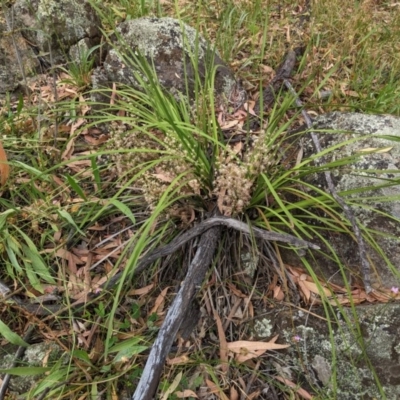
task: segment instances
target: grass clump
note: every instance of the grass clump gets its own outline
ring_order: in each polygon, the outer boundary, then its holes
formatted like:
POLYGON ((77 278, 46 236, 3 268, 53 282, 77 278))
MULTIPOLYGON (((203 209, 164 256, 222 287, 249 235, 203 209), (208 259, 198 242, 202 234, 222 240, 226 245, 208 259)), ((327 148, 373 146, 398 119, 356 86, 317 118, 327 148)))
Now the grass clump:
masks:
MULTIPOLYGON (((1 278, 27 296, 37 297, 46 293, 61 295, 70 309, 67 314, 44 317, 45 337, 58 343, 69 358, 51 365, 51 371, 26 398, 45 395, 49 398, 114 397, 124 388, 134 390, 150 348, 195 249, 190 245, 158 262, 139 277, 131 278, 140 260, 158 246, 165 245, 181 232, 177 227, 189 227, 217 208, 226 216, 232 216, 253 226, 292 234, 307 240, 320 240, 327 248, 325 256, 336 260, 345 285, 344 292, 355 316, 356 292, 348 278, 346 267, 327 237, 352 236, 351 227, 332 196, 309 179, 327 169, 351 168, 352 156, 317 167, 314 160, 338 151, 338 147, 327 148, 323 153, 300 158, 300 137, 289 136, 289 129, 299 123, 299 113, 290 95, 280 93, 262 128, 247 138, 246 129, 222 130, 215 102, 212 70, 203 85, 199 85, 193 106, 170 95, 159 85, 150 65, 142 65, 141 91, 122 85, 115 90, 115 105, 97 112, 85 91, 91 66, 89 61, 82 70, 72 68, 57 88, 74 88, 73 94, 47 109, 41 104, 19 103, 16 114, 9 103, 0 123, 4 146, 11 157, 12 174, 0 203, 3 271, 1 278), (111 292, 101 289, 101 284, 118 272, 123 272, 117 288, 111 292), (75 314, 72 303, 86 304, 82 312, 75 314), (91 293, 101 294, 92 302, 85 303, 91 293)), ((102 18, 110 31, 115 21, 147 15, 178 16, 194 25, 215 42, 219 50, 243 79, 250 94, 249 102, 259 100, 259 87, 266 87, 287 48, 302 45, 308 48, 293 79, 308 107, 323 112, 342 108, 398 114, 395 102, 397 76, 385 68, 397 66, 394 50, 386 50, 389 42, 396 38, 397 31, 386 32, 375 12, 396 24, 389 5, 369 2, 349 4, 346 9, 324 1, 314 4, 271 1, 267 4, 225 0, 195 3, 182 1, 175 4, 157 2, 115 3, 102 18), (375 65, 385 52, 384 61, 377 75, 375 65), (321 99, 320 90, 331 91, 328 101, 321 99)), ((281 247, 258 242, 255 238, 228 231, 223 236, 201 296, 201 326, 197 338, 178 339, 188 354, 166 368, 160 390, 177 399, 180 391, 191 390, 204 397, 212 391, 225 395, 246 390, 236 383, 241 378, 257 391, 267 383, 284 398, 300 396, 297 389, 276 379, 276 367, 268 357, 257 359, 258 366, 229 359, 230 376, 220 366, 222 355, 215 350, 218 343, 255 339, 251 323, 255 311, 277 307, 281 300, 299 307, 322 303, 332 345, 333 373, 328 387, 305 384, 306 390, 322 398, 338 398, 338 388, 334 331, 341 323, 336 314, 347 315, 342 306, 343 298, 321 280, 301 249, 297 254, 305 266, 299 275, 282 262, 281 247), (258 266, 254 278, 243 273, 243 261, 248 255, 258 266), (216 327, 222 319, 223 331, 206 323, 214 318, 216 327)), ((21 333, 27 321, 21 309, 19 320, 9 319, 13 331, 21 333)), ((361 337, 360 323, 354 323, 353 336, 361 337)), ((364 228, 364 236, 374 245, 373 233, 364 228)), ((3 310, 11 315, 16 308, 5 304, 3 310)), ((274 353, 274 360, 286 367, 278 352, 274 353)), ((305 371, 298 365, 292 367, 300 376, 305 371)), ((352 197, 351 203, 362 203, 364 199, 352 197)), ((365 347, 359 356, 368 362, 365 347)), ((377 378, 377 392, 385 396, 377 378)), ((346 324, 351 327, 353 320, 347 317, 346 324)))

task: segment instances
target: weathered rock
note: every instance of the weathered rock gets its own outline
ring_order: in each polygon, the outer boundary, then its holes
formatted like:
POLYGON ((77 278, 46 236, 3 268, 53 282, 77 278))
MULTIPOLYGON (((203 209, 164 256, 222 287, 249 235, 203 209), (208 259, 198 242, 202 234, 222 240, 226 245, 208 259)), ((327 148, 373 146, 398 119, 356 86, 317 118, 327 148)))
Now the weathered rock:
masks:
POLYGON ((384 398, 379 390, 373 371, 375 371, 387 399, 392 400, 400 398, 400 303, 359 306, 354 309, 344 308, 342 312, 333 310, 336 314, 337 320, 332 317, 332 337, 328 329, 325 312, 322 308, 313 308, 311 313, 285 307, 277 308, 274 313, 269 312, 267 317, 263 316, 263 325, 268 319, 268 325, 272 328, 265 340, 279 334, 281 343, 290 343, 291 347, 278 353, 276 358, 289 374, 287 378, 312 392, 318 390, 324 395, 319 398, 347 400, 368 400, 384 398), (314 316, 319 314, 322 318, 314 316))
MULTIPOLYGON (((400 176, 400 118, 383 115, 370 115, 334 112, 316 117, 314 125, 317 130, 335 130, 335 133, 326 132, 318 134, 322 148, 325 149, 347 140, 357 139, 331 152, 325 157, 325 162, 337 161, 345 157, 357 156, 350 167, 339 167, 331 172, 337 192, 342 194, 345 200, 353 204, 352 209, 355 215, 362 224, 376 233, 370 233, 382 250, 382 256, 369 245, 369 253, 372 263, 372 280, 375 287, 382 285, 389 287, 400 285, 400 188, 398 184, 400 176), (371 190, 355 193, 356 189, 371 187, 371 190), (381 150, 371 153, 372 149, 381 150)), ((333 238, 327 235, 326 239, 340 256, 343 264, 358 275, 360 263, 357 244, 346 235, 335 234, 333 238)), ((341 275, 337 273, 338 267, 334 260, 324 257, 318 253, 314 253, 314 257, 307 257, 313 267, 327 278, 340 279, 341 275)), ((306 156, 315 153, 311 139, 307 138, 304 144, 306 156)), ((325 177, 321 174, 310 181, 321 188, 326 186, 325 177)), ((295 262, 296 257, 290 258, 290 262, 295 262)))
POLYGON ((140 90, 141 86, 135 76, 138 72, 143 77, 142 72, 134 58, 139 55, 145 58, 150 66, 153 66, 159 82, 164 88, 179 99, 180 94, 188 94, 190 99, 194 97, 196 79, 200 79, 202 85, 208 72, 209 76, 215 67, 216 71, 214 85, 218 103, 224 103, 238 108, 245 100, 245 92, 237 82, 233 73, 221 59, 217 51, 193 28, 175 19, 146 17, 140 19, 125 21, 118 26, 116 34, 111 37, 111 46, 102 68, 97 69, 93 75, 93 88, 109 87, 112 82, 130 85, 140 90))
MULTIPOLYGON (((45 359, 47 358, 48 365, 52 365, 55 361, 59 359, 62 352, 59 346, 54 343, 44 343, 31 344, 27 349, 19 365, 27 367, 42 367, 45 359)), ((13 376, 10 381, 9 386, 9 394, 20 395, 25 393, 35 387, 42 378, 43 380, 43 375, 29 375, 27 376, 13 376)), ((10 367, 14 359, 17 347, 18 346, 14 346, 9 349, 4 348, 0 348, 0 368, 3 369, 10 367)))
POLYGON ((100 43, 100 20, 88 1, 64 0, 17 0, 14 5, 12 11, 16 28, 21 29, 24 36, 37 51, 38 55, 51 65, 67 62, 67 56, 71 46, 76 45, 79 41, 84 40, 88 43, 88 47, 92 47, 100 43))
POLYGON ((38 61, 32 49, 27 44, 20 32, 16 31, 12 27, 7 25, 7 22, 0 17, 0 94, 15 90, 24 77, 29 77, 35 72, 39 65, 38 61))

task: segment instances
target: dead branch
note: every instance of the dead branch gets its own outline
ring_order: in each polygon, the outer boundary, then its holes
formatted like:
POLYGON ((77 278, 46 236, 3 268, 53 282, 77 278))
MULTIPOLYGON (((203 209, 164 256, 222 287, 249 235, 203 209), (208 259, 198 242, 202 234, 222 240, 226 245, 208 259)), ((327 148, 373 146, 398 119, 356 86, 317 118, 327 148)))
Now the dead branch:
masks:
POLYGON ((220 226, 226 226, 248 234, 252 232, 255 236, 265 240, 282 241, 299 246, 318 248, 318 246, 289 235, 266 231, 255 227, 251 229, 247 224, 232 218, 218 216, 209 218, 179 237, 163 248, 155 251, 138 265, 135 273, 139 272, 156 259, 171 253, 175 251, 185 243, 197 236, 202 234, 198 249, 179 292, 173 302, 164 321, 156 340, 153 345, 144 370, 132 400, 151 400, 156 392, 165 361, 177 333, 195 295, 200 288, 205 275, 214 253, 220 233, 220 226))
MULTIPOLYGON (((297 238, 292 235, 268 231, 255 227, 250 227, 245 223, 235 219, 221 216, 216 216, 208 219, 200 223, 193 228, 177 237, 164 247, 155 250, 141 260, 134 271, 134 275, 137 275, 158 259, 171 254, 176 251, 185 244, 196 237, 201 235, 208 230, 212 228, 223 226, 237 230, 249 235, 252 234, 256 237, 268 241, 277 241, 287 243, 299 247, 305 247, 313 249, 319 249, 319 246, 305 240, 297 238)), ((56 304, 33 304, 24 302, 16 296, 12 296, 12 300, 16 303, 16 307, 21 307, 29 313, 35 315, 53 317, 71 309, 77 310, 88 303, 83 303, 79 300, 67 306, 56 304)), ((123 273, 119 272, 102 285, 101 289, 111 290, 116 286, 123 273)), ((101 293, 97 294, 91 294, 87 301, 89 302, 97 298, 101 293)))
MULTIPOLYGON (((334 186, 330 170, 324 172, 325 178, 329 192, 332 196, 342 208, 347 218, 351 223, 355 235, 357 239, 361 264, 361 271, 366 292, 369 293, 372 291, 370 280, 370 266, 367 257, 365 243, 361 233, 359 225, 350 207, 346 203, 341 196, 338 195, 334 186)), ((294 96, 296 104, 300 107, 304 107, 298 95, 291 84, 287 79, 284 79, 284 84, 294 96)), ((317 134, 311 130, 310 132, 316 151, 321 153, 322 149, 317 134)), ((312 121, 307 112, 302 108, 302 114, 309 130, 313 128, 312 121)), ((319 160, 319 164, 323 164, 324 160, 323 157, 319 160)))
MULTIPOLYGON (((200 223, 190 230, 174 239, 167 245, 159 249, 157 249, 140 261, 134 272, 135 275, 141 272, 159 258, 166 256, 171 254, 181 247, 186 243, 211 228, 222 225, 242 232, 246 234, 252 234, 256 237, 269 241, 278 241, 291 244, 291 245, 301 247, 306 247, 314 249, 319 249, 319 246, 307 241, 297 238, 292 235, 268 231, 255 227, 250 228, 247 224, 236 219, 220 216, 212 217, 200 223)), ((102 289, 110 289, 116 285, 123 273, 119 273, 114 276, 102 286, 102 289)))
MULTIPOLYGON (((263 107, 264 111, 268 109, 272 104, 275 101, 276 95, 279 91, 285 79, 289 79, 292 72, 294 68, 296 60, 296 52, 293 50, 289 50, 285 55, 284 59, 282 63, 277 70, 275 76, 268 85, 263 92, 263 107)), ((255 113, 260 113, 260 104, 261 103, 257 102, 254 108, 255 113)))
MULTIPOLYGON (((262 108, 265 113, 270 106, 274 103, 276 96, 282 86, 284 80, 289 78, 294 68, 296 62, 296 58, 297 54, 295 50, 290 50, 286 53, 283 61, 277 70, 275 76, 269 83, 263 92, 262 108)), ((259 129, 262 123, 262 114, 259 118, 254 117, 248 118, 248 125, 250 130, 255 130, 259 129)), ((256 102, 254 108, 254 112, 260 116, 261 106, 260 102, 256 102)))
POLYGON ((204 233, 200 239, 196 253, 194 258, 190 265, 185 279, 169 310, 151 350, 138 385, 131 400, 152 400, 156 391, 165 361, 177 333, 185 317, 189 306, 200 288, 213 257, 217 245, 221 230, 219 226, 216 226, 204 233))

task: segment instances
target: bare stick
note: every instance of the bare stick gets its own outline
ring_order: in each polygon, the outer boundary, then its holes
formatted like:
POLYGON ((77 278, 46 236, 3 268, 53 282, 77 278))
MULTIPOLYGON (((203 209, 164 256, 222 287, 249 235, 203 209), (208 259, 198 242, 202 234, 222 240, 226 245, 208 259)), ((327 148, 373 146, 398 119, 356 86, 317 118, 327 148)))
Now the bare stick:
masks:
MULTIPOLYGON (((296 51, 290 49, 285 55, 284 60, 278 68, 275 76, 267 85, 263 92, 263 98, 262 107, 264 112, 266 112, 270 106, 274 103, 276 96, 280 89, 282 85, 284 80, 289 78, 294 68, 296 61, 296 51)), ((249 129, 253 130, 257 130, 261 126, 262 120, 261 121, 262 116, 258 117, 252 117, 248 119, 248 123, 249 129)), ((260 102, 256 102, 254 107, 254 111, 258 116, 260 113, 260 102)))
MULTIPOLYGON (((289 78, 294 68, 296 60, 296 54, 294 50, 289 50, 285 55, 284 59, 282 63, 278 68, 275 76, 268 85, 265 89, 263 93, 263 106, 264 112, 274 101, 277 93, 282 85, 283 81, 289 78)), ((254 107, 254 110, 257 114, 260 110, 260 104, 261 103, 257 102, 254 107)))
MULTIPOLYGON (((370 266, 367 257, 365 243, 361 233, 359 225, 350 207, 346 203, 341 196, 338 195, 334 186, 330 171, 324 171, 325 177, 329 191, 332 196, 342 208, 347 218, 351 223, 355 235, 357 239, 361 264, 361 271, 366 292, 369 293, 372 291, 370 280, 370 266)), ((293 95, 295 98, 296 106, 303 107, 302 103, 293 87, 289 81, 285 78, 284 83, 285 85, 293 95)), ((321 152, 322 150, 317 134, 311 130, 310 134, 317 152, 321 152)), ((312 129, 313 127, 312 120, 304 109, 301 110, 308 129, 312 129)), ((321 159, 319 163, 323 164, 323 159, 321 159)))
MULTIPOLYGON (((159 258, 171 254, 181 247, 186 243, 211 228, 222 225, 242 232, 248 234, 252 234, 256 237, 269 241, 278 241, 288 243, 300 247, 306 247, 314 249, 319 249, 319 246, 304 240, 295 237, 291 235, 273 232, 254 227, 250 228, 247 224, 236 219, 220 216, 216 216, 208 219, 195 226, 195 227, 171 241, 168 245, 154 251, 140 261, 134 272, 135 275, 141 272, 159 258)), ((116 285, 123 273, 118 273, 101 287, 109 289, 116 285)))
POLYGON ((211 262, 217 245, 221 230, 220 227, 214 227, 206 232, 200 239, 196 253, 194 258, 190 265, 185 279, 169 310, 151 350, 141 377, 132 399, 133 400, 152 400, 157 389, 164 364, 173 342, 185 316, 189 306, 199 289, 211 262))

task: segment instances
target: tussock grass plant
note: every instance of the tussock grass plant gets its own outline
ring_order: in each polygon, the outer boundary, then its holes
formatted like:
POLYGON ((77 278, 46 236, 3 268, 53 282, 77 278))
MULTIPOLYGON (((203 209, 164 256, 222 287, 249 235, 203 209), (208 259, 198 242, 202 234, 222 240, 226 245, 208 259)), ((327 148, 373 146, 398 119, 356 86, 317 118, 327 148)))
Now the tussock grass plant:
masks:
MULTIPOLYGON (((143 90, 123 86, 117 87, 115 104, 100 111, 87 101, 81 104, 74 98, 60 102, 46 115, 48 119, 37 133, 35 121, 42 120, 42 109, 19 102, 16 113, 10 106, 6 114, 0 117, 0 131, 4 147, 11 154, 12 175, 0 201, 1 258, 5 268, 0 277, 10 286, 24 289, 24 296, 38 297, 56 287, 70 308, 69 314, 47 319, 46 337, 58 343, 65 356, 45 367, 48 374, 25 398, 112 398, 138 380, 146 358, 145 352, 153 342, 174 292, 184 276, 183 268, 194 252, 190 246, 157 262, 143 274, 132 278, 139 260, 152 250, 169 242, 194 221, 199 221, 215 207, 254 226, 294 235, 323 245, 324 256, 335 260, 349 298, 349 311, 341 305, 340 297, 327 290, 302 250, 296 254, 318 289, 331 343, 332 377, 328 387, 306 387, 320 399, 338 398, 338 371, 343 351, 336 348, 336 335, 342 335, 352 347, 355 337, 360 349, 358 360, 349 352, 354 369, 362 359, 369 367, 376 380, 377 393, 385 399, 384 390, 368 357, 359 322, 346 265, 327 236, 353 236, 352 230, 333 197, 311 179, 326 170, 341 171, 355 161, 355 157, 341 158, 318 167, 314 161, 338 151, 347 142, 325 149, 322 153, 296 159, 298 142, 305 133, 289 137, 289 129, 297 123, 300 111, 289 94, 281 92, 266 119, 268 123, 239 150, 230 144, 217 124, 213 86, 214 72, 210 67, 204 85, 197 79, 194 99, 174 98, 159 86, 152 66, 128 51, 126 61, 137 65, 140 72, 135 76, 143 90), (67 117, 71 123, 87 119, 72 138, 59 129, 54 146, 51 126, 55 115, 67 117), (108 131, 109 139, 103 147, 87 146, 77 139, 94 129, 108 131), (101 278, 122 270, 121 279, 114 290, 100 289, 101 278), (90 291, 98 291, 96 299, 87 303, 77 317, 71 304, 90 291), (75 142, 75 153, 61 160, 71 141, 75 142), (92 114, 83 114, 83 105, 93 106, 92 114), (342 327, 343 319, 352 336, 342 327), (58 333, 63 327, 65 334, 59 338, 58 333)), ((118 1, 101 14, 107 30, 111 30, 115 21, 147 15, 178 15, 204 31, 254 92, 268 81, 286 49, 286 42, 293 47, 306 43, 307 49, 294 79, 308 107, 323 111, 342 108, 399 114, 394 101, 397 94, 396 57, 388 43, 396 43, 397 30, 386 30, 370 10, 380 12, 394 25, 398 18, 389 13, 391 7, 368 2, 349 4, 345 10, 333 1, 313 3, 311 18, 305 2, 267 2, 215 1, 194 3, 183 1, 173 3, 118 1), (332 91, 326 104, 318 98, 321 90, 332 91), (378 71, 375 66, 384 53, 386 62, 378 71)), ((271 277, 274 270, 285 290, 284 301, 295 303, 296 295, 284 269, 280 254, 286 246, 272 246, 276 265, 263 253, 257 240, 229 231, 224 234, 201 296, 201 307, 223 315, 232 307, 231 282, 254 303, 268 301, 263 288, 272 285, 271 277), (241 256, 250 252, 258 260, 261 272, 255 281, 243 276, 241 256)), ((219 358, 215 348, 217 332, 204 323, 202 332, 212 345, 200 341, 185 364, 168 366, 160 386, 173 400, 179 390, 197 390, 208 378, 222 394, 231 386, 239 390, 234 382, 241 378, 270 384, 285 398, 298 398, 296 390, 274 380, 274 365, 266 359, 261 360, 263 367, 255 372, 246 364, 230 363, 232 373, 224 387, 218 368, 219 358)), ((390 200, 372 193, 370 187, 340 193, 353 207, 371 211, 400 222, 381 210, 371 210, 366 200, 383 202, 390 200)), ((238 320, 237 329, 231 323, 225 333, 228 341, 246 339, 254 335, 249 322, 241 325, 238 320)), ((84 70, 68 71, 79 91, 86 86, 90 63, 89 58, 84 70)), ((362 227, 364 238, 385 261, 390 262, 375 240, 379 232, 362 227)), ((21 318, 6 318, 11 332, 23 332, 25 321, 21 310, 21 318)), ((4 305, 3 315, 14 315, 14 306, 4 305)), ((274 362, 286 367, 279 353, 273 353, 274 362)), ((292 365, 296 375, 304 373, 299 365, 292 365)), ((381 186, 398 184, 395 180, 386 180, 381 186)), ((43 372, 33 368, 24 374, 43 372)), ((8 334, 7 340, 19 343, 8 334)))

